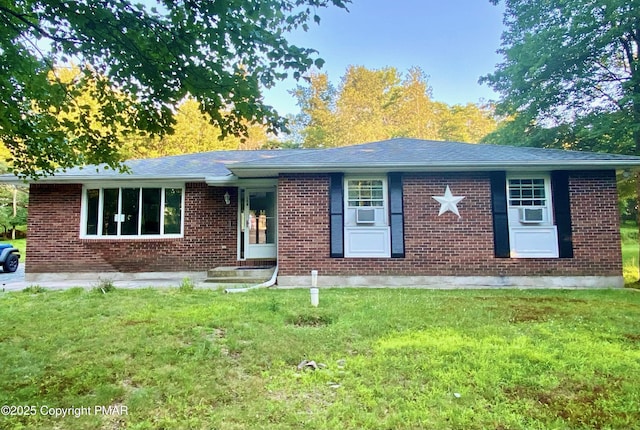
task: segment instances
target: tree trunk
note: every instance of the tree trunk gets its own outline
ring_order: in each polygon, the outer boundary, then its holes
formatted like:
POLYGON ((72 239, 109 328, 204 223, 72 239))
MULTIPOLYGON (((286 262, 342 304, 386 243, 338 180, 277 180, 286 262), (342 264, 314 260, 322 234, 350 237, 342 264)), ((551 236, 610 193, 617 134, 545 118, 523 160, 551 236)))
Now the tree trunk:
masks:
MULTIPOLYGON (((635 155, 640 156, 640 129, 637 124, 640 124, 640 62, 639 58, 640 52, 640 28, 636 18, 634 29, 629 33, 628 38, 623 37, 622 40, 624 51, 631 75, 629 88, 631 92, 632 108, 632 133, 635 150, 635 155)), ((640 171, 636 173, 637 197, 637 206, 639 210, 637 218, 639 238, 638 239, 640 245, 640 171)), ((638 262, 640 268, 640 247, 639 245, 638 262)))
MULTIPOLYGON (((635 149, 635 155, 640 156, 640 129, 637 124, 640 124, 640 67, 637 60, 633 67, 634 68, 632 78, 635 82, 633 89, 632 99, 633 101, 633 111, 634 127, 632 133, 635 149)), ((636 203, 639 210, 637 216, 638 231, 639 235, 638 240, 640 246, 640 171, 636 172, 637 197, 636 195, 637 201, 636 203)), ((638 265, 640 268, 640 247, 639 245, 638 260, 638 265)), ((636 49, 636 56, 638 53, 636 49)))
MULTIPOLYGON (((637 222, 639 247, 638 252, 638 267, 640 267, 640 170, 636 174, 636 189, 637 193, 636 198, 636 206, 638 209, 636 218, 637 222)), ((633 135, 635 147, 635 151, 636 155, 640 155, 640 132, 637 128, 633 131, 633 135)), ((640 101, 635 104, 634 109, 635 117, 637 121, 636 123, 640 123, 640 101)), ((636 281, 640 282, 640 270, 639 268, 638 279, 636 281)))
MULTIPOLYGON (((17 188, 15 185, 12 187, 13 195, 13 214, 14 220, 17 215, 17 188)), ((15 225, 12 229, 12 240, 16 240, 16 232, 15 225)))

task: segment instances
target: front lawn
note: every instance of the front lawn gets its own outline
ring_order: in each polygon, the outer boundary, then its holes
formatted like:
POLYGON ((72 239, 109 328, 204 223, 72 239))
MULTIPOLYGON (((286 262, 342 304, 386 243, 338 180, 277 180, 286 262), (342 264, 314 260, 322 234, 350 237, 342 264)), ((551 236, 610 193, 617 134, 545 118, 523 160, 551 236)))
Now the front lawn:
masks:
POLYGON ((627 224, 621 227, 621 234, 623 265, 623 272, 625 283, 629 286, 637 287, 637 283, 639 278, 639 265, 638 261, 639 255, 638 228, 634 225, 627 224))
POLYGON ((0 416, 0 428, 129 429, 403 429, 410 428, 463 429, 634 428, 640 420, 640 292, 630 290, 560 291, 478 290, 440 291, 400 289, 351 289, 321 290, 319 309, 310 307, 308 290, 263 290, 225 296, 220 292, 185 288, 128 290, 42 292, 33 287, 27 292, 0 293, 0 405, 14 405, 0 416), (304 359, 315 362, 297 368, 304 359))

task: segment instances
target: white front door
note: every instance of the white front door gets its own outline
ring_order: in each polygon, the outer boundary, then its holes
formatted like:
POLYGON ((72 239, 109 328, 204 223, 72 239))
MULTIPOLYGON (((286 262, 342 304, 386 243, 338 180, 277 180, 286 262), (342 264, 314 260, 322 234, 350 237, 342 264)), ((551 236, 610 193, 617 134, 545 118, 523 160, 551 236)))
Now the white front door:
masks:
POLYGON ((276 200, 276 188, 254 189, 248 188, 241 190, 241 224, 240 228, 241 254, 241 259, 267 259, 276 258, 277 252, 277 223, 276 200))

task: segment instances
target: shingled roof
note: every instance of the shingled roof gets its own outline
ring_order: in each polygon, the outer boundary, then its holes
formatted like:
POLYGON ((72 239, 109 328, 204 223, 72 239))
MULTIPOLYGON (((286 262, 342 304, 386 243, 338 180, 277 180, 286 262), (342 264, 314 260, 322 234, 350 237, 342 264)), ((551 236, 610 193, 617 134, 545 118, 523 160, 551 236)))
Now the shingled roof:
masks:
MULTIPOLYGON (((148 180, 204 181, 211 180, 232 180, 236 178, 227 167, 236 163, 257 160, 264 160, 278 156, 284 156, 293 152, 301 154, 309 150, 237 150, 233 151, 215 151, 126 161, 124 165, 130 170, 127 174, 107 168, 103 165, 78 167, 59 172, 52 176, 41 178, 36 182, 54 182, 77 183, 93 181, 148 180)), ((0 182, 16 182, 21 181, 13 175, 1 175, 0 182)))
MULTIPOLYGON (((389 140, 335 148, 306 150, 218 151, 129 161, 125 163, 131 169, 128 174, 102 169, 98 166, 72 169, 41 180, 47 182, 77 182, 119 180, 168 180, 205 181, 210 183, 229 182, 245 177, 274 177, 281 173, 308 172, 337 172, 369 173, 396 171, 447 171, 496 170, 609 169, 640 168, 640 157, 614 154, 453 142, 398 138, 389 140)), ((10 182, 5 174, 1 181, 10 182)))
POLYGON ((319 150, 306 153, 291 151, 281 156, 264 159, 255 159, 237 163, 228 167, 232 172, 240 177, 280 173, 309 171, 314 172, 348 171, 352 172, 375 171, 434 171, 479 170, 565 169, 619 169, 640 167, 640 157, 614 154, 481 144, 400 138, 357 145, 319 150))

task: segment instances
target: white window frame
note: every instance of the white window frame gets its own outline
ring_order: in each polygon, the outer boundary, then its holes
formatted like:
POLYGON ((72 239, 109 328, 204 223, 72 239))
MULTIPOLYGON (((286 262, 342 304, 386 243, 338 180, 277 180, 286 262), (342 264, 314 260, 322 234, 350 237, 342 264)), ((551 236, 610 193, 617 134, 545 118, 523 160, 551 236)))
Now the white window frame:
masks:
MULTIPOLYGON (((552 192, 551 191, 551 178, 549 172, 525 172, 507 174, 506 183, 508 220, 511 254, 511 258, 559 258, 557 234, 557 228, 554 224, 552 192), (544 179, 545 205, 511 205, 510 180, 544 179), (525 208, 543 209, 543 220, 539 222, 526 222, 522 220, 520 211, 525 208)), ((536 200, 533 195, 531 199, 518 199, 521 200, 536 200)))
POLYGON ((185 183, 137 183, 133 184, 111 183, 101 183, 99 184, 87 184, 83 185, 81 202, 80 235, 80 239, 101 240, 130 240, 168 238, 182 238, 184 234, 185 210, 185 183), (124 235, 121 234, 122 220, 117 221, 116 234, 112 235, 104 235, 102 232, 104 201, 104 189, 118 189, 118 202, 117 215, 122 216, 122 189, 141 189, 157 188, 161 189, 160 198, 160 234, 141 234, 141 226, 142 218, 141 214, 142 208, 142 191, 139 192, 139 199, 138 234, 124 235), (166 195, 166 189, 181 189, 181 203, 180 232, 165 234, 164 230, 166 195), (98 210, 98 225, 96 234, 87 234, 88 210, 88 200, 87 191, 96 189, 99 190, 98 210))
POLYGON ((355 208, 373 208, 386 207, 386 178, 376 177, 357 178, 353 177, 347 177, 346 180, 346 193, 347 207, 352 209, 355 208), (371 182, 376 181, 380 181, 382 194, 382 199, 376 199, 370 198, 371 201, 379 202, 383 203, 380 205, 363 206, 357 205, 351 205, 349 201, 353 200, 349 198, 349 194, 350 182, 356 182, 358 181, 367 181, 371 182))
POLYGON ((343 185, 344 195, 345 216, 344 218, 345 258, 391 258, 391 252, 390 241, 388 180, 386 176, 362 175, 345 176, 343 185), (354 181, 380 181, 382 185, 382 197, 380 206, 354 206, 349 204, 349 184, 354 181), (356 223, 356 213, 357 209, 373 209, 377 213, 375 222, 356 223))
POLYGON ((345 216, 345 226, 357 226, 365 228, 375 226, 379 227, 389 225, 388 217, 389 203, 387 176, 346 176, 344 179, 344 203, 346 211, 347 212, 353 211, 353 217, 355 221, 355 212, 359 209, 374 209, 376 213, 380 213, 380 219, 376 219, 375 223, 370 223, 356 224, 358 223, 348 221, 349 216, 345 216), (382 204, 378 206, 356 206, 350 205, 349 192, 349 183, 353 181, 381 181, 382 187, 382 204))
MULTIPOLYGON (((551 179, 549 173, 541 173, 533 172, 531 173, 515 174, 507 175, 506 181, 507 195, 507 203, 508 209, 518 208, 518 210, 526 208, 535 209, 544 209, 544 217, 542 222, 533 225, 554 225, 553 212, 553 204, 551 190, 551 179), (537 179, 541 179, 544 181, 545 205, 512 205, 510 192, 511 190, 510 181, 515 180, 534 180, 537 179)), ((539 198, 532 197, 531 199, 522 198, 518 200, 539 200, 539 198)), ((529 223, 522 223, 518 221, 518 224, 523 225, 529 225, 529 223)), ((511 221, 515 218, 510 215, 509 220, 511 221)))

